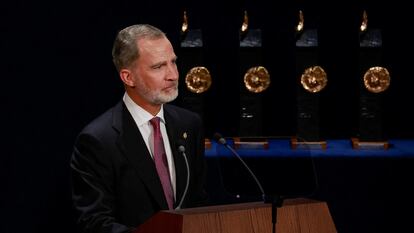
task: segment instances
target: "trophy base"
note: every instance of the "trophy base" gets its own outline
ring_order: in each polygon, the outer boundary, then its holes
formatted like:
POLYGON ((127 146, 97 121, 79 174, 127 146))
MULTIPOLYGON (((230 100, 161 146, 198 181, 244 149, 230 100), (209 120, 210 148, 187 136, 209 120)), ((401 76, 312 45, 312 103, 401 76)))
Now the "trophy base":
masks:
POLYGON ((291 142, 291 148, 294 149, 321 149, 325 150, 327 147, 327 142, 325 141, 298 141, 296 137, 292 137, 291 142))
POLYGON ((352 144, 353 149, 382 149, 387 150, 389 147, 389 143, 386 141, 361 141, 357 138, 351 138, 352 144))
POLYGON ((263 138, 259 137, 255 138, 256 137, 245 137, 239 138, 241 137, 235 137, 234 140, 234 144, 236 149, 267 149, 269 148, 269 144, 267 138, 263 138))
POLYGON ((206 149, 211 149, 211 141, 210 140, 206 138, 204 142, 205 148, 206 149))

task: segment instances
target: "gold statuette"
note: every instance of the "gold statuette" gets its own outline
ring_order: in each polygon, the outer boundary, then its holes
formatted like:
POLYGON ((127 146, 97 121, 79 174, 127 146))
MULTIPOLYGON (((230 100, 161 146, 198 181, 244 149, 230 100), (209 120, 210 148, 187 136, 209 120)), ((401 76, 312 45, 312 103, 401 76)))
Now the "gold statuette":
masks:
POLYGON ((366 11, 364 10, 363 12, 361 26, 360 25, 360 30, 361 32, 365 32, 367 30, 368 26, 368 17, 366 11))
POLYGON ((304 27, 304 17, 303 12, 301 9, 299 12, 299 16, 298 25, 296 27, 296 32, 298 32, 298 33, 303 31, 304 27))
POLYGON ((258 67, 253 67, 251 68, 245 73, 244 78, 244 84, 248 91, 255 93, 259 93, 265 90, 269 87, 270 83, 270 76, 266 68, 262 66, 256 66, 258 67))
POLYGON ((390 75, 387 69, 383 67, 377 67, 372 67, 365 73, 363 78, 364 82, 364 85, 367 90, 373 93, 379 93, 384 91, 389 87, 390 83, 390 75))
POLYGON ((188 90, 192 92, 197 94, 202 93, 206 91, 210 88, 212 81, 210 73, 207 68, 203 67, 193 67, 187 74, 185 80, 186 85, 188 90))
POLYGON ((188 30, 188 22, 187 13, 185 10, 183 13, 183 20, 181 28, 181 32, 184 33, 186 33, 188 30))
POLYGON ((249 25, 248 15, 247 11, 244 11, 243 24, 242 22, 241 30, 240 28, 241 33, 246 33, 248 29, 249 25))
POLYGON ((304 89, 312 93, 316 93, 322 90, 327 84, 327 75, 325 71, 319 66, 312 66, 314 67, 307 68, 303 73, 301 77, 301 83, 304 89))

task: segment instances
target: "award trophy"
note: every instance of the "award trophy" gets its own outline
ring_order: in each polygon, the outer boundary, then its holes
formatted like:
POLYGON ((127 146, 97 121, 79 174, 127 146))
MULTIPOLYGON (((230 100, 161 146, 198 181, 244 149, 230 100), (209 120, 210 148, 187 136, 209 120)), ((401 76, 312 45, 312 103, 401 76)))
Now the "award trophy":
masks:
MULTIPOLYGON (((180 79, 180 82, 184 82, 180 87, 181 105, 190 110, 197 113, 205 120, 204 113, 205 106, 204 101, 206 92, 208 91, 212 83, 212 79, 209 70, 203 66, 203 48, 202 31, 199 29, 190 29, 189 26, 187 12, 183 11, 183 21, 181 31, 180 58, 180 70, 187 71, 186 74, 185 79, 180 79)), ((210 148, 212 143, 206 138, 205 147, 210 148)))
POLYGON ((190 29, 188 22, 187 12, 184 11, 182 28, 181 31, 180 64, 180 69, 186 72, 185 79, 180 79, 183 85, 180 85, 180 93, 182 100, 182 106, 200 114, 204 118, 204 93, 210 88, 212 81, 210 73, 208 69, 202 65, 203 63, 203 52, 202 48, 203 46, 202 33, 200 29, 190 29))
POLYGON ((292 138, 291 145, 293 149, 303 146, 306 148, 311 148, 326 149, 327 143, 322 138, 320 134, 319 109, 319 104, 320 92, 327 86, 327 74, 321 66, 317 65, 318 61, 318 56, 317 52, 318 46, 318 37, 316 29, 304 27, 304 16, 302 11, 299 11, 299 20, 296 29, 296 67, 297 77, 300 77, 300 80, 297 91, 297 136, 292 138))
POLYGON ((262 104, 263 92, 270 86, 270 76, 268 71, 264 66, 260 65, 262 62, 262 38, 260 29, 253 29, 249 28, 249 21, 247 11, 244 11, 243 23, 240 30, 240 73, 243 74, 243 84, 240 88, 240 139, 235 138, 236 147, 243 146, 250 146, 254 145, 258 148, 266 148, 267 140, 262 137, 262 104))
POLYGON ((383 130, 382 112, 383 110, 382 104, 383 92, 388 89, 390 82, 390 75, 387 69, 381 66, 382 61, 381 60, 382 38, 380 29, 372 29, 368 27, 368 17, 366 12, 364 10, 360 30, 360 46, 359 59, 361 79, 360 90, 359 123, 359 136, 356 138, 352 138, 353 149, 386 149, 390 146, 386 139, 383 130))

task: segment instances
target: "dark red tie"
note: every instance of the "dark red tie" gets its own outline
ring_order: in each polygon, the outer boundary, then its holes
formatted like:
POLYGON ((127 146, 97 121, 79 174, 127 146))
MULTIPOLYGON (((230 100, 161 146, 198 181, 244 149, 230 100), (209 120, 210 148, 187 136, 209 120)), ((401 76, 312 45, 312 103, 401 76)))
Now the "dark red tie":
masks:
POLYGON ((156 168, 161 182, 168 205, 169 209, 173 209, 174 198, 173 193, 169 172, 167 159, 162 136, 160 129, 160 117, 155 117, 150 120, 150 122, 154 129, 153 134, 154 148, 153 155, 156 168))

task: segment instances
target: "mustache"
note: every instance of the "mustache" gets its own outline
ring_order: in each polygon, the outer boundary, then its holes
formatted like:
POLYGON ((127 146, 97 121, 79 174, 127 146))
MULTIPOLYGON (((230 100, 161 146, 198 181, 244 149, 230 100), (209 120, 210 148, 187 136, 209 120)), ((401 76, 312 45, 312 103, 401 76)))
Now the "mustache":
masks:
POLYGON ((175 81, 171 83, 164 88, 178 88, 179 82, 177 81, 175 81))

